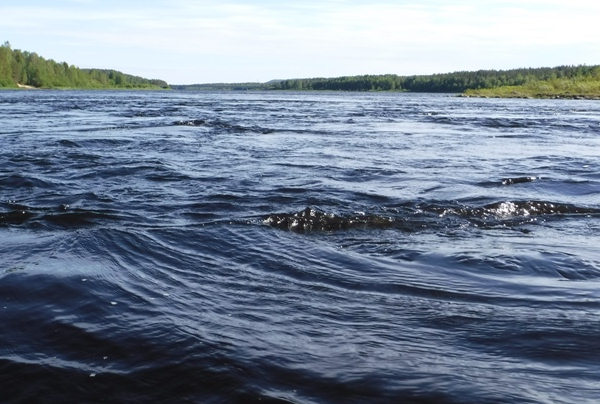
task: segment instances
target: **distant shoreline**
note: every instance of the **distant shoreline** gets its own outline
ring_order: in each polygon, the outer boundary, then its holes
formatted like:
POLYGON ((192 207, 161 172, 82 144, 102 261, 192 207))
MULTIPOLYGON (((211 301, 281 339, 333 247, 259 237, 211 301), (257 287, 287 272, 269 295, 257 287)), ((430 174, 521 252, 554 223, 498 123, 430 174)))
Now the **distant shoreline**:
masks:
POLYGON ((507 70, 484 70, 425 75, 401 76, 395 74, 350 76, 326 78, 316 78, 273 80, 263 83, 216 83, 181 85, 171 84, 173 90, 192 91, 334 91, 357 92, 403 92, 426 93, 449 93, 472 97, 521 98, 566 99, 600 99, 600 65, 592 66, 580 66, 560 66, 552 68, 527 68, 507 70))

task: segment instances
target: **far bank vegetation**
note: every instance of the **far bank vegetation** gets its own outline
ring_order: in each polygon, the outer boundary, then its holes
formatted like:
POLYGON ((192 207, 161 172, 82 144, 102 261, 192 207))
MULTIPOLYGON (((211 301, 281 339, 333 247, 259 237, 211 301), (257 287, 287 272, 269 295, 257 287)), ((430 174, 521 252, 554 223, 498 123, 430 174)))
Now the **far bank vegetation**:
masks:
POLYGON ((325 79, 321 78, 286 80, 268 84, 270 89, 291 90, 381 91, 441 92, 452 93, 463 93, 474 96, 493 96, 548 97, 554 96, 573 97, 581 96, 587 98, 600 97, 600 66, 561 66, 552 68, 529 68, 506 70, 480 70, 428 75, 401 76, 395 75, 376 75, 354 76, 325 79))

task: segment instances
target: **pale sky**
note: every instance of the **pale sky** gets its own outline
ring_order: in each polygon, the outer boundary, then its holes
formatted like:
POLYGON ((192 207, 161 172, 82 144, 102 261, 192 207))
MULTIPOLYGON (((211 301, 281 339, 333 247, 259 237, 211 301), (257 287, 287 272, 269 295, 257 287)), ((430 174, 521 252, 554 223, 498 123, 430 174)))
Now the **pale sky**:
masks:
POLYGON ((466 0, 443 1, 439 0, 307 0, 303 1, 261 0, 0 0, 0 42, 9 41, 13 48, 36 52, 42 56, 81 67, 110 68, 149 78, 160 78, 172 84, 264 81, 287 78, 332 77, 347 75, 392 73, 402 75, 440 73, 462 70, 499 69, 585 64, 600 64, 600 0, 508 0, 504 1, 466 0))

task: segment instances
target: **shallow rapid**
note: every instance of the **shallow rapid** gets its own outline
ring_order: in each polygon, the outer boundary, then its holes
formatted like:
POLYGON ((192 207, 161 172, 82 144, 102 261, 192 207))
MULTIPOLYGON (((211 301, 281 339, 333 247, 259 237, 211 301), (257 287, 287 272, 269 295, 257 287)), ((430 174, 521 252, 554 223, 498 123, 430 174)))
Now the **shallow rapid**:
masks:
POLYGON ((0 91, 0 364, 1 402, 249 402, 334 403, 395 402, 476 403, 528 402, 571 403, 597 402, 600 392, 600 102, 579 100, 495 100, 424 94, 275 92, 240 93, 56 91, 0 91))

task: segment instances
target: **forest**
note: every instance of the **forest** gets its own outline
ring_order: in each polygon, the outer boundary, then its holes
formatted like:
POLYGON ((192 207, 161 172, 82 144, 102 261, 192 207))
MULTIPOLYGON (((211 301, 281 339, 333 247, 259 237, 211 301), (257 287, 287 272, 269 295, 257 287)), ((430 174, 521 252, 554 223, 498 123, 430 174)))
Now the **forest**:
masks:
POLYGON ((6 42, 0 48, 0 88, 16 88, 20 85, 38 88, 72 88, 95 89, 150 89, 169 88, 168 84, 161 80, 151 80, 119 72, 114 70, 94 69, 81 69, 65 62, 61 63, 45 59, 34 52, 30 52, 12 49, 10 43, 6 42))
POLYGON ((562 66, 551 68, 527 68, 507 70, 490 70, 468 71, 441 74, 425 75, 401 76, 391 74, 387 75, 369 75, 332 78, 291 79, 268 83, 264 84, 267 89, 284 90, 325 90, 348 91, 399 91, 461 93, 467 90, 487 89, 508 86, 520 86, 541 81, 562 80, 574 80, 594 78, 600 79, 600 66, 562 66))

